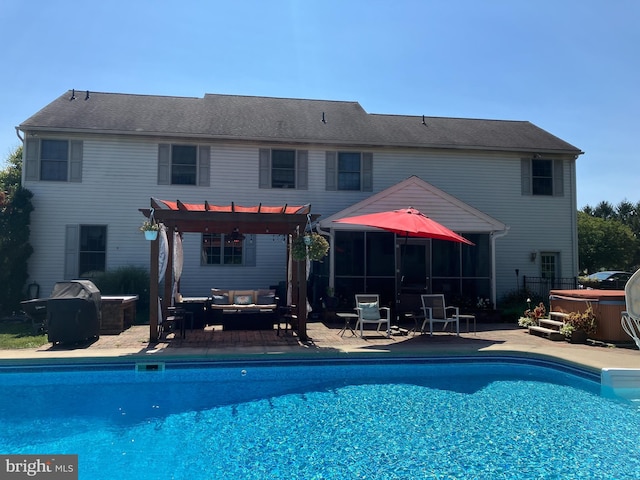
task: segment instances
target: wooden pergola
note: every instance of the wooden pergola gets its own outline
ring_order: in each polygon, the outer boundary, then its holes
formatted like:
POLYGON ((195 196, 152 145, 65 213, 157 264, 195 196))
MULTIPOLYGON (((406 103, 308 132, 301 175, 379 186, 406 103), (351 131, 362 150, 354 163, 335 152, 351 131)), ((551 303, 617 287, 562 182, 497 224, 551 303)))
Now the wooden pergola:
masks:
MULTIPOLYGON (((163 299, 171 298, 173 279, 173 232, 186 233, 219 233, 230 234, 235 231, 244 234, 255 234, 284 235, 290 239, 295 235, 303 234, 307 225, 316 220, 320 215, 311 215, 311 205, 293 206, 241 206, 233 204, 226 206, 212 205, 205 201, 201 204, 185 203, 178 200, 174 202, 151 198, 151 209, 139 209, 148 218, 152 218, 155 222, 164 224, 167 229, 168 251, 164 286, 163 299)), ((308 339, 306 330, 307 308, 306 261, 294 261, 291 276, 293 314, 298 316, 298 337, 304 341, 308 339)), ((159 278, 159 239, 151 241, 150 260, 150 341, 158 341, 158 318, 159 278)), ((166 317, 167 302, 163 302, 163 318, 166 317)), ((288 242, 288 254, 290 255, 290 242, 288 242)))

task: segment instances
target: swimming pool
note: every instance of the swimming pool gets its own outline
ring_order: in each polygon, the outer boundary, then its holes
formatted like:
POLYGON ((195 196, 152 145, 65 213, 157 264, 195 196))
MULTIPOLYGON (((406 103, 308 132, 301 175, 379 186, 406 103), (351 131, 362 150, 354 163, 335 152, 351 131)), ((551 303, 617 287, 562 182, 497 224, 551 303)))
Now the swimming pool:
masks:
POLYGON ((640 469, 640 410, 635 403, 601 396, 597 375, 542 361, 505 358, 403 359, 392 360, 201 363, 134 364, 0 368, 0 454, 78 454, 80 479, 253 479, 276 478, 335 479, 355 478, 382 479, 449 478, 499 479, 563 478, 616 479, 636 478, 640 469))

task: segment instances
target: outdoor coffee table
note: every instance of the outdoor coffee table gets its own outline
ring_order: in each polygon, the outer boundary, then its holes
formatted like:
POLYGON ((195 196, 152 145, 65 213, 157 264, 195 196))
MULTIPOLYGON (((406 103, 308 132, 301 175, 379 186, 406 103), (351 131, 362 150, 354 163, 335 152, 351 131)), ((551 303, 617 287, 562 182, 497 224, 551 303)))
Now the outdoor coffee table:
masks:
POLYGON ((351 330, 352 336, 357 336, 351 323, 351 319, 357 319, 358 315, 355 313, 347 313, 337 312, 335 315, 344 320, 344 325, 339 334, 340 336, 344 336, 344 334, 347 330, 351 330))

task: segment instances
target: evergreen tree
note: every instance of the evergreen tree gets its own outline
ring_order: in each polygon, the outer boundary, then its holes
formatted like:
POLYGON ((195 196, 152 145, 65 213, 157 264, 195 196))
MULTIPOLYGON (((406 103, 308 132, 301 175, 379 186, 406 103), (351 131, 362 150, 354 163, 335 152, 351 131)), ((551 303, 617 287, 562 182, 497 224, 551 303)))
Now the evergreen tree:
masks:
POLYGON ((20 301, 24 299, 25 284, 28 278, 27 262, 34 250, 29 242, 30 229, 29 225, 31 212, 33 208, 31 201, 33 194, 21 186, 22 158, 22 148, 20 147, 10 155, 7 161, 8 166, 0 172, 0 286, 0 314, 5 315, 20 309, 20 301))

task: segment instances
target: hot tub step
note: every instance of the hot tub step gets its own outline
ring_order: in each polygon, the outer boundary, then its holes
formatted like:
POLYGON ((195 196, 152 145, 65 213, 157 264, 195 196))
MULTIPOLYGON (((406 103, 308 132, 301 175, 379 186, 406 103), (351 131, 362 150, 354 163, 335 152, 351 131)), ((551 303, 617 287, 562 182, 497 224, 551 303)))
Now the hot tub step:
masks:
POLYGON ((529 333, 535 335, 547 338, 553 341, 560 341, 565 340, 565 336, 557 330, 538 326, 530 326, 529 329, 529 333))

